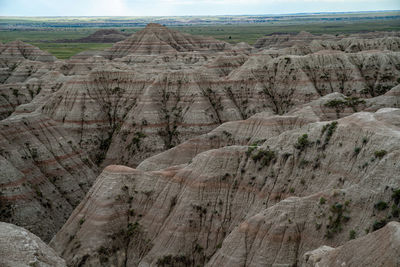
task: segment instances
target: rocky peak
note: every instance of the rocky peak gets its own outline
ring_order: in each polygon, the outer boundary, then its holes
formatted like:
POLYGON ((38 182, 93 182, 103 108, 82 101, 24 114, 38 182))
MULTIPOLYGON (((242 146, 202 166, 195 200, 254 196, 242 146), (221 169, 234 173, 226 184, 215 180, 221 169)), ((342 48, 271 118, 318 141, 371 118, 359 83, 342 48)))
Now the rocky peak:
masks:
POLYGON ((203 51, 220 51, 229 50, 230 46, 226 43, 212 38, 191 35, 182 33, 178 31, 172 30, 166 27, 156 23, 151 23, 146 26, 146 28, 134 34, 129 38, 123 41, 116 43, 112 48, 105 50, 105 57, 112 59, 126 56, 131 54, 148 55, 155 55, 182 52, 203 51))
POLYGON ((153 29, 153 30, 155 29, 159 29, 168 30, 168 28, 158 23, 150 23, 146 25, 145 29, 150 29, 148 30, 153 29))

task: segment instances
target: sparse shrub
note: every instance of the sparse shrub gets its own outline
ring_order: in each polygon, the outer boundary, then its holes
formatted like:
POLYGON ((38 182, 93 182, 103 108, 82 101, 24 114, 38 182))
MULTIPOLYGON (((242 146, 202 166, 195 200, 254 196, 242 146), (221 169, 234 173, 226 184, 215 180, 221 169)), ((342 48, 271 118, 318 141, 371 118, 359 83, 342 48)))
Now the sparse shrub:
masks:
POLYGON ((255 162, 260 161, 263 167, 264 166, 269 165, 270 162, 276 158, 276 153, 268 148, 264 150, 262 149, 257 150, 251 157, 255 162))
POLYGON ((142 139, 148 136, 144 133, 139 131, 137 133, 136 131, 132 139, 131 143, 135 145, 138 148, 140 148, 140 144, 142 139))
POLYGON ((107 262, 108 262, 109 258, 109 257, 111 254, 111 250, 108 248, 104 246, 101 246, 97 251, 98 254, 100 258, 100 262, 103 264, 107 262))
POLYGON ((310 145, 310 141, 308 139, 308 134, 303 134, 303 135, 299 137, 297 143, 294 145, 296 149, 300 149, 298 150, 303 151, 306 147, 310 145))
POLYGON ((140 231, 140 227, 141 227, 139 223, 137 222, 133 223, 129 223, 126 231, 126 236, 128 239, 131 235, 132 236, 139 231, 140 231))
POLYGON ((357 111, 356 107, 360 104, 365 104, 365 100, 361 100, 357 97, 346 97, 344 100, 340 99, 334 99, 329 101, 324 104, 324 106, 331 108, 335 108, 337 113, 339 113, 339 111, 344 109, 346 107, 350 107, 355 111, 357 111))
POLYGON ((397 206, 400 202, 400 187, 399 189, 393 190, 393 192, 392 196, 391 196, 397 206))
POLYGON ((19 89, 13 89, 13 95, 18 98, 18 97, 20 94, 18 90, 19 89))
POLYGON ((360 147, 355 147, 354 152, 355 155, 358 155, 360 153, 361 149, 360 147))
POLYGON ((361 100, 357 97, 347 97, 345 98, 346 102, 346 106, 351 107, 355 113, 357 110, 357 106, 361 104, 365 104, 366 103, 365 100, 361 100))
POLYGON ((378 150, 380 151, 375 151, 374 154, 376 158, 382 159, 387 153, 387 151, 385 150, 378 150))
POLYGON ((325 103, 324 106, 331 108, 337 108, 335 109, 343 108, 345 105, 346 103, 347 102, 341 99, 334 99, 332 100, 331 100, 325 103))
POLYGON ((256 146, 252 146, 254 145, 250 146, 249 145, 247 152, 246 153, 249 157, 251 155, 253 151, 258 147, 256 146))
POLYGON ((233 135, 229 132, 225 130, 224 129, 223 133, 225 136, 230 137, 233 135))
POLYGON ((161 267, 174 266, 191 266, 192 264, 192 262, 189 257, 182 255, 173 256, 171 255, 167 255, 160 258, 158 259, 156 263, 156 265, 161 267))
POLYGON ((130 209, 129 212, 129 216, 135 216, 135 214, 136 214, 134 209, 130 209))
POLYGON ((333 238, 334 234, 335 234, 342 231, 342 222, 346 222, 350 220, 350 216, 343 214, 348 211, 347 210, 347 205, 344 205, 340 203, 336 203, 330 207, 330 211, 332 214, 329 218, 329 223, 328 223, 326 232, 325 237, 328 238, 333 238))
POLYGON ((363 145, 367 144, 368 140, 368 139, 369 138, 363 137, 362 141, 363 145))
POLYGON ((378 221, 375 221, 372 226, 373 227, 373 231, 375 231, 385 226, 387 222, 386 218, 383 219, 378 221))
POLYGON ((388 208, 388 204, 387 203, 383 201, 380 201, 374 205, 374 208, 380 211, 384 210, 388 208))
POLYGON ((391 215, 392 217, 397 218, 399 217, 400 213, 400 208, 396 206, 398 205, 394 204, 392 206, 391 215))
POLYGON ((41 192, 37 186, 34 186, 33 188, 36 194, 39 198, 42 198, 43 196, 42 192, 41 192))
POLYGON ((299 164, 299 167, 302 168, 303 168, 310 163, 310 161, 303 159, 302 159, 299 164))
POLYGON ((323 147, 325 148, 325 147, 329 142, 331 138, 337 127, 338 123, 339 122, 335 121, 329 124, 324 125, 322 129, 322 133, 323 135, 326 131, 326 134, 323 147))
POLYGON ((322 205, 326 203, 326 199, 323 197, 321 197, 319 202, 321 206, 322 205))

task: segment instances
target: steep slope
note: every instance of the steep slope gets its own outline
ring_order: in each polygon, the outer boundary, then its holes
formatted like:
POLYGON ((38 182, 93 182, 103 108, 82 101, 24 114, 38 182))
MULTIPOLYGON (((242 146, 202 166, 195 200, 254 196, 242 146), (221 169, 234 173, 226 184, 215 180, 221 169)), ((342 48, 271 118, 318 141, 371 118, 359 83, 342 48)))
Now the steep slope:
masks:
POLYGON ((89 159, 86 153, 78 148, 77 145, 57 123, 38 113, 30 113, 28 114, 14 115, 0 122, 0 166, 1 170, 0 179, 0 217, 1 221, 10 222, 25 227, 47 242, 58 231, 73 210, 79 203, 92 184, 97 173, 96 167, 89 159))
POLYGON ((58 256, 52 249, 36 236, 22 228, 11 224, 0 222, 0 265, 4 267, 27 266, 59 267, 63 267, 66 266, 65 261, 58 256))
POLYGON ((391 200, 391 188, 395 189, 400 187, 396 174, 398 173, 400 109, 385 109, 374 113, 357 113, 331 123, 312 123, 296 130, 286 131, 275 137, 268 138, 262 146, 230 146, 198 154, 191 163, 152 172, 146 172, 121 166, 109 166, 102 173, 89 193, 50 244, 71 264, 78 264, 85 258, 85 264, 118 265, 125 261, 128 265, 166 263, 173 261, 185 263, 233 266, 268 264, 296 264, 305 252, 324 244, 339 245, 346 241, 352 228, 361 236, 364 229, 375 229, 374 221, 385 220, 391 211, 376 211, 374 204, 381 201, 396 203, 395 199, 391 200), (340 212, 339 225, 333 223, 333 217, 340 212), (81 246, 80 252, 73 249, 77 241, 81 246), (309 238, 296 238, 296 231, 309 238), (326 203, 318 204, 322 196, 326 203))

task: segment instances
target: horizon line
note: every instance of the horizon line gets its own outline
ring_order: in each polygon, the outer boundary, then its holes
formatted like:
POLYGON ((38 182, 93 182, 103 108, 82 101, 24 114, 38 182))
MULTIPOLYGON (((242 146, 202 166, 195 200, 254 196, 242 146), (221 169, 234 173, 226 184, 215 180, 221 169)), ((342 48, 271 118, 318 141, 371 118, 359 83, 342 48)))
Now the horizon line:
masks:
POLYGON ((371 10, 367 11, 363 10, 355 11, 321 11, 309 12, 287 13, 281 13, 259 14, 230 14, 208 15, 159 15, 151 16, 153 15, 134 16, 136 15, 128 16, 124 15, 124 16, 99 15, 86 15, 88 16, 80 15, 64 15, 60 16, 56 15, 41 15, 37 16, 31 15, 33 16, 25 15, 0 15, 0 18, 5 17, 17 17, 44 18, 48 17, 57 18, 73 17, 77 18, 82 17, 82 18, 87 17, 107 17, 134 18, 157 17, 212 17, 235 16, 271 16, 294 15, 307 15, 330 14, 340 14, 363 13, 367 13, 390 12, 400 12, 400 9, 396 9, 394 10, 371 10))

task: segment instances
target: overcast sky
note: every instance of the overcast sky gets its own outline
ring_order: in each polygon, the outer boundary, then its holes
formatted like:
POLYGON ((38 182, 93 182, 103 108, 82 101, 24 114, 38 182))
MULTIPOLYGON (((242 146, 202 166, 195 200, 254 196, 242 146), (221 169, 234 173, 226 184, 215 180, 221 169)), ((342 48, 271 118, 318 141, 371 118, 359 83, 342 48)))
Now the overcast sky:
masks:
POLYGON ((309 12, 352 11, 400 10, 400 0, 369 0, 365 1, 359 0, 153 0, 155 1, 147 0, 0 0, 0 15, 7 16, 115 16, 170 16, 177 15, 181 16, 186 15, 229 15, 252 14, 279 14, 309 12))

